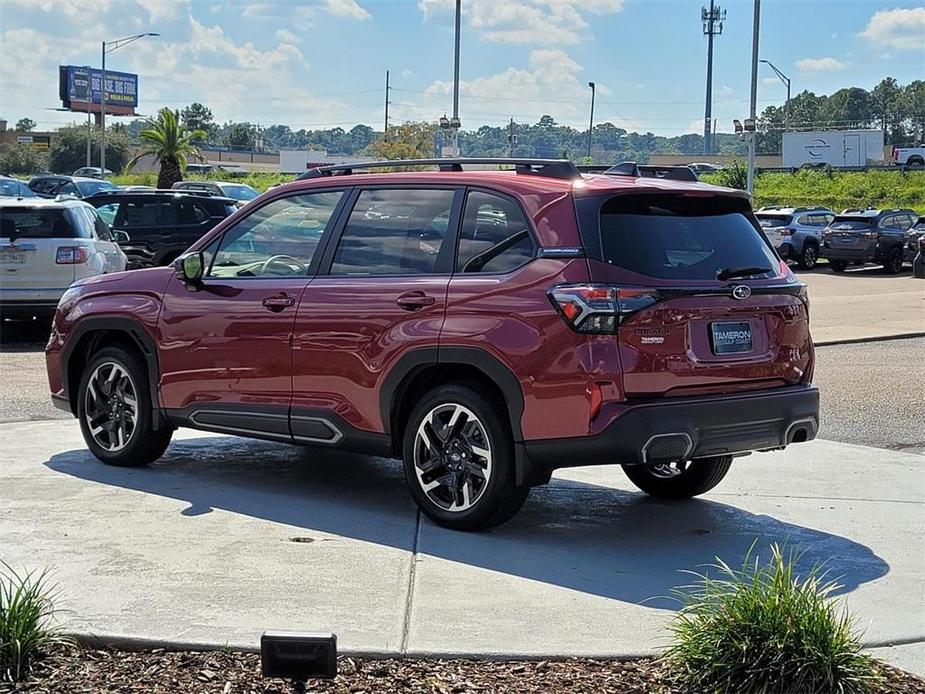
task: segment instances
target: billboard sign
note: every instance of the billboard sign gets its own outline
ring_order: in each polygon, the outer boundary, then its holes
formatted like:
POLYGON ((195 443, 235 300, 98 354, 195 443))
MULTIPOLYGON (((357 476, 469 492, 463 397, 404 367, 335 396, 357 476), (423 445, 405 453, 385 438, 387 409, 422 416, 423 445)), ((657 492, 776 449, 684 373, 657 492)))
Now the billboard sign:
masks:
MULTIPOLYGON (((59 66, 59 95, 65 108, 81 111, 87 110, 88 104, 100 105, 102 94, 102 70, 80 66, 59 66)), ((138 76, 135 74, 106 70, 106 113, 132 114, 138 102, 138 76)))

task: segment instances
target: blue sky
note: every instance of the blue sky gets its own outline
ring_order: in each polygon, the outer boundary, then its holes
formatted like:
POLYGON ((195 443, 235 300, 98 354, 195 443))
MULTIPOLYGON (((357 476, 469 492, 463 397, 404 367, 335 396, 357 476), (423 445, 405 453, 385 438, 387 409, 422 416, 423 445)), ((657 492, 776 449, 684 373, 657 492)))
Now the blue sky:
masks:
MULTIPOLYGON (((209 105, 218 121, 236 120, 314 128, 367 124, 382 128, 385 69, 392 71, 391 121, 435 119, 452 108, 453 0, 261 0, 94 0, 91 7, 77 0, 0 0, 0 115, 12 121, 28 115, 46 129, 75 119, 73 115, 46 110, 58 106, 57 65, 99 65, 100 42, 144 31, 160 32, 160 38, 143 39, 106 57, 109 69, 139 73, 140 113, 151 114, 163 106, 179 107, 197 100, 209 105)), ((702 129, 706 51, 698 0, 463 0, 460 116, 464 127, 505 123, 511 115, 520 122, 534 122, 546 112, 561 122, 586 128, 590 79, 598 85, 595 122, 609 121, 628 129, 673 135, 702 129)), ((869 0, 763 0, 760 53, 792 78, 794 94, 804 89, 826 94, 845 86, 872 87, 887 74, 904 83, 925 77, 925 5, 913 2, 869 0)), ((722 131, 730 130, 731 119, 747 116, 750 72, 752 0, 728 0, 726 25, 715 46, 714 111, 722 131)), ((786 91, 766 66, 761 66, 758 107, 782 102, 786 91)))

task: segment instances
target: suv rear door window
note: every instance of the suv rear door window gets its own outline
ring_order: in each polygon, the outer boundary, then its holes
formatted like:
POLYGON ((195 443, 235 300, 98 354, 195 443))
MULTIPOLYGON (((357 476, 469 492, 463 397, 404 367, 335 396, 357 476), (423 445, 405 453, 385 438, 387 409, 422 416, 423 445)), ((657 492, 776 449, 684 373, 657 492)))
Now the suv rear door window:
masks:
MULTIPOLYGON (((716 198, 689 199, 670 195, 641 195, 637 196, 616 196, 601 207, 600 225, 603 259, 608 263, 647 277, 672 280, 716 280, 720 271, 733 268, 767 268, 770 274, 778 265, 778 260, 746 215, 734 207, 736 203, 716 198)), ((759 277, 769 273, 758 273, 752 277, 759 277)))
POLYGON ((839 217, 835 218, 831 224, 831 229, 843 231, 860 230, 866 229, 872 226, 873 220, 867 217, 839 217))
POLYGON ((176 208, 174 207, 172 199, 167 199, 160 197, 153 197, 149 199, 132 200, 124 203, 122 226, 127 230, 135 228, 171 226, 177 224, 176 208))
POLYGON ((341 235, 330 272, 331 274, 400 275, 428 274, 433 272, 445 235, 455 192, 450 189, 369 189, 361 191, 341 235))
POLYGON ((468 194, 459 245, 457 272, 482 272, 499 273, 508 272, 528 262, 534 255, 535 245, 530 235, 527 220, 519 204, 508 198, 480 191, 473 191, 468 194))

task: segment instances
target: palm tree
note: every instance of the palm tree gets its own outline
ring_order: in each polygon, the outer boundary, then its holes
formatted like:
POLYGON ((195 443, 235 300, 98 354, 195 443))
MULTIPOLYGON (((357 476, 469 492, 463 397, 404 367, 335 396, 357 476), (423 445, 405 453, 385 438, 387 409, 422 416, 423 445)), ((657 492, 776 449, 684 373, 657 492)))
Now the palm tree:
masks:
POLYGON ((175 183, 182 180, 182 171, 186 168, 187 159, 191 157, 201 161, 203 158, 194 142, 203 140, 207 136, 204 130, 187 131, 181 126, 177 112, 163 107, 154 119, 148 119, 149 128, 141 131, 138 135, 144 146, 126 166, 129 170, 142 158, 149 155, 154 157, 160 166, 157 184, 157 188, 169 188, 175 183))

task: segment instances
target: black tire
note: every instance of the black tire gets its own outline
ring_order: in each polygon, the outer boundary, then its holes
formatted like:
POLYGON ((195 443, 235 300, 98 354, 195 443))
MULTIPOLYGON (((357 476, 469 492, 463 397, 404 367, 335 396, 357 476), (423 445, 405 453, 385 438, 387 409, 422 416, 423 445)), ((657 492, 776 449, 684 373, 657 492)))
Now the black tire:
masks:
MULTIPOLYGON (((91 453, 105 464, 122 467, 139 467, 159 459, 170 443, 173 431, 169 426, 157 430, 153 429, 153 407, 146 367, 141 358, 129 351, 118 347, 109 347, 96 352, 91 358, 81 377, 77 395, 78 418, 84 439, 91 453), (93 417, 88 418, 88 400, 93 396, 88 394, 91 378, 102 368, 102 374, 110 373, 114 370, 106 365, 115 365, 125 372, 134 394, 135 408, 135 421, 125 439, 124 445, 115 450, 110 450, 97 441, 91 427, 90 421, 93 417)), ((130 417, 132 408, 123 392, 121 403, 125 417, 130 417)), ((103 388, 98 388, 94 385, 94 392, 99 392, 108 403, 114 396, 118 402, 118 393, 105 393, 103 388)), ((104 428, 115 419, 102 423, 104 428)), ((118 407, 119 403, 115 401, 114 406, 118 407)))
POLYGON ((925 166, 925 162, 922 158, 916 157, 911 157, 907 162, 907 167, 912 168, 920 168, 925 166))
POLYGON ((833 272, 837 273, 841 273, 845 271, 848 265, 848 262, 843 260, 829 260, 829 265, 833 272))
POLYGON ((732 456, 718 456, 716 457, 696 459, 687 463, 685 469, 671 476, 663 476, 655 472, 659 467, 643 465, 624 465, 623 469, 628 478, 642 491, 652 496, 667 499, 684 499, 702 494, 714 488, 726 475, 732 463, 732 456))
POLYGON ((812 270, 817 264, 819 255, 818 248, 814 243, 805 242, 798 262, 799 267, 804 270, 812 270))
POLYGON ((889 274, 896 274, 902 271, 903 263, 903 252, 901 247, 892 248, 883 264, 884 271, 889 274))
MULTIPOLYGON (((472 387, 460 383, 436 388, 427 393, 411 411, 403 436, 403 464, 409 491, 422 512, 435 523, 456 530, 482 530, 497 526, 509 520, 522 506, 530 492, 530 486, 516 484, 513 440, 506 413, 483 397, 472 387), (437 432, 433 424, 435 411, 451 407, 463 408, 474 415, 478 426, 468 438, 464 430, 453 436, 449 426, 437 432), (424 484, 433 482, 435 478, 445 479, 452 477, 477 495, 469 507, 459 510, 451 510, 438 503, 437 496, 445 494, 451 498, 446 503, 455 504, 457 500, 449 486, 440 484, 432 494, 424 490, 424 484), (425 466, 416 465, 416 452, 419 446, 429 452, 429 448, 418 443, 418 431, 427 420, 431 425, 429 429, 437 440, 431 443, 447 461, 418 474, 425 466), (478 483, 484 476, 470 476, 469 468, 476 464, 470 440, 475 438, 482 448, 487 443, 490 460, 486 482, 478 483), (456 472, 450 469, 449 451, 454 440, 471 455, 468 462, 455 462, 463 468, 456 472)), ((480 458, 479 466, 484 468, 485 458, 480 458)))

